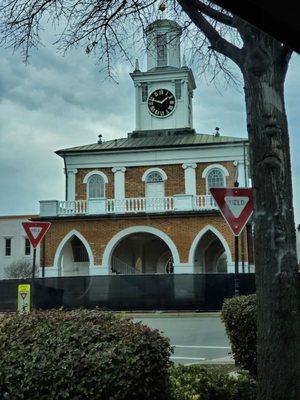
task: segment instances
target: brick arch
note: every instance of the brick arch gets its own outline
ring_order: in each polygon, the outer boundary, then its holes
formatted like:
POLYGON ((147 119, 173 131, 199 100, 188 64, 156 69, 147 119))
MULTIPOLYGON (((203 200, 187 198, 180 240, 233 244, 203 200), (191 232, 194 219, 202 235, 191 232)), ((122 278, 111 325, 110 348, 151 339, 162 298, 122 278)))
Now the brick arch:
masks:
POLYGON ((180 259, 178 251, 176 246, 172 239, 165 233, 159 229, 147 226, 134 226, 125 229, 119 232, 115 235, 113 237, 106 246, 103 254, 102 263, 102 267, 109 267, 111 262, 111 258, 114 250, 121 240, 132 234, 137 233, 149 233, 154 235, 158 237, 164 241, 169 248, 173 257, 174 265, 180 264, 180 259))
POLYGON ((89 268, 93 267, 94 265, 94 258, 93 253, 90 246, 88 242, 85 238, 81 233, 74 229, 68 233, 61 241, 58 246, 55 253, 54 261, 53 265, 59 272, 61 267, 60 268, 61 257, 65 246, 72 237, 75 236, 80 239, 85 247, 88 254, 89 260, 89 268))
POLYGON ((189 253, 189 264, 193 266, 194 269, 194 262, 195 254, 197 247, 199 243, 206 233, 210 231, 215 234, 218 239, 219 239, 223 246, 226 254, 227 260, 227 270, 228 272, 228 268, 232 263, 232 256, 230 248, 226 240, 222 234, 214 227, 211 225, 207 225, 197 234, 191 245, 189 253))

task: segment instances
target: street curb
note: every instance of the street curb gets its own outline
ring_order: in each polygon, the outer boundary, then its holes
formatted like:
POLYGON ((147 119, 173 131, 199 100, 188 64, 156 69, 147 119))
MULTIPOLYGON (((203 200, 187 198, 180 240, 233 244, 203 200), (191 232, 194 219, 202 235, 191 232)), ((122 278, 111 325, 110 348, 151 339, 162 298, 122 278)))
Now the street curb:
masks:
POLYGON ((221 314, 220 312, 197 313, 191 312, 176 312, 172 313, 168 312, 155 312, 151 311, 151 312, 144 313, 146 312, 124 312, 119 314, 122 315, 126 317, 135 318, 179 318, 177 317, 184 318, 220 318, 221 314))

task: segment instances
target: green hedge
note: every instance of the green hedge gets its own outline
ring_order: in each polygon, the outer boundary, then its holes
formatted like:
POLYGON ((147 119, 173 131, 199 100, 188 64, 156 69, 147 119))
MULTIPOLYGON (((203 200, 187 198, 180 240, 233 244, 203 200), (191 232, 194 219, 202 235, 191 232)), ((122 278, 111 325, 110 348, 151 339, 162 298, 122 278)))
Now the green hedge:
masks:
POLYGON ((237 377, 233 377, 204 368, 200 366, 194 365, 192 366, 180 366, 172 368, 171 373, 171 399, 176 400, 255 400, 257 397, 257 389, 256 382, 246 375, 238 375, 237 377))
POLYGON ((142 325, 109 313, 79 310, 70 312, 58 311, 38 312, 29 317, 12 316, 1 320, 0 331, 0 387, 1 399, 16 400, 62 400, 66 399, 81 400, 162 399, 166 399, 169 386, 169 372, 171 350, 168 340, 162 337, 159 332, 142 325))
POLYGON ((250 295, 248 296, 238 296, 230 299, 226 299, 224 302, 221 315, 222 319, 225 324, 226 331, 231 343, 233 356, 237 364, 238 365, 247 370, 255 377, 257 374, 257 324, 256 301, 256 295, 250 295))

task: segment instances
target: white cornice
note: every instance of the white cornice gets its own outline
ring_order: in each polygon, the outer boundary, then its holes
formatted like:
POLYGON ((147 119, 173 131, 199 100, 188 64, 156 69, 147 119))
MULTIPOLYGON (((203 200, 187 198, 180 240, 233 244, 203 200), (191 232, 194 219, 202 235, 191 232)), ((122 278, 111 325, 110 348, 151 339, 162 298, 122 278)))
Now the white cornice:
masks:
POLYGON ((95 152, 74 154, 66 155, 66 160, 67 168, 100 168, 114 168, 136 166, 155 166, 162 165, 185 164, 203 163, 207 162, 212 163, 219 163, 227 161, 244 161, 243 144, 230 144, 232 145, 208 146, 202 146, 189 148, 149 149, 144 149, 115 151, 95 152))

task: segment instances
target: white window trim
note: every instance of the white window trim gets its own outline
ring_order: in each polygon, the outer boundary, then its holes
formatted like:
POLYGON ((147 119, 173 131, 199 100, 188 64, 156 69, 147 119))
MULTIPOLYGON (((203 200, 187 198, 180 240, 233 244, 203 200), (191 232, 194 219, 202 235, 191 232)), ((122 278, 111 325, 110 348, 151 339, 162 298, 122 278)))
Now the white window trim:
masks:
POLYGON ((150 168, 146 170, 142 177, 142 181, 146 182, 147 177, 150 173, 154 172, 158 172, 162 177, 163 181, 166 181, 168 179, 166 173, 162 169, 158 168, 150 168))
POLYGON ((220 169, 223 174, 225 183, 225 187, 227 183, 225 178, 229 176, 229 172, 228 171, 223 165, 219 164, 211 164, 204 169, 202 173, 202 178, 204 178, 206 182, 206 193, 209 194, 210 194, 208 188, 208 183, 207 178, 211 170, 216 169, 220 169))
POLYGON ((108 183, 108 179, 106 175, 101 171, 97 171, 91 171, 84 177, 83 182, 84 183, 87 185, 86 188, 86 197, 89 201, 89 180, 92 176, 97 175, 101 177, 102 177, 104 184, 104 195, 103 197, 99 197, 99 199, 105 199, 106 197, 106 189, 105 185, 108 183))
POLYGON ((104 180, 105 185, 106 184, 108 183, 108 179, 106 175, 101 171, 96 170, 92 170, 94 171, 91 171, 87 174, 85 176, 83 180, 83 183, 87 184, 89 179, 92 175, 97 175, 101 176, 104 180))

